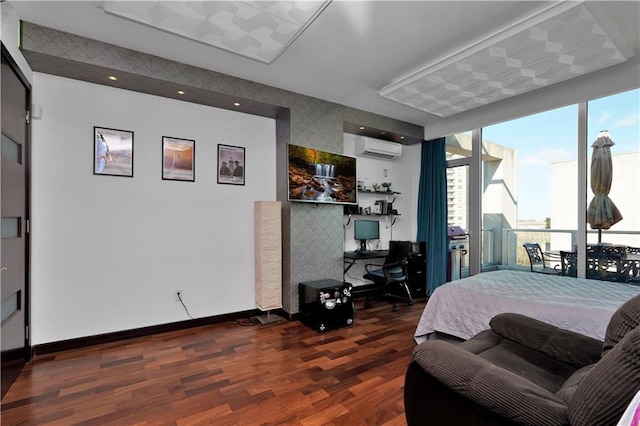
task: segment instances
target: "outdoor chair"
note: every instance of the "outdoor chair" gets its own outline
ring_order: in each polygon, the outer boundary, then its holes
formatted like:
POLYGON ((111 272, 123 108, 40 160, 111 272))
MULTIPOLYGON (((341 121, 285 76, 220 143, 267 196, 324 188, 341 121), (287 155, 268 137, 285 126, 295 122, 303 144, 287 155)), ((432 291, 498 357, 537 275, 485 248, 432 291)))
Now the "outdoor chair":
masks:
POLYGON ((538 243, 524 243, 523 245, 529 258, 531 271, 534 272, 547 274, 560 275, 562 271, 561 272, 560 266, 561 260, 560 256, 550 253, 544 253, 538 243), (555 265, 551 266, 551 262, 555 262, 555 265))
POLYGON ((577 277, 577 253, 568 251, 560 251, 561 263, 561 275, 573 277, 577 277))

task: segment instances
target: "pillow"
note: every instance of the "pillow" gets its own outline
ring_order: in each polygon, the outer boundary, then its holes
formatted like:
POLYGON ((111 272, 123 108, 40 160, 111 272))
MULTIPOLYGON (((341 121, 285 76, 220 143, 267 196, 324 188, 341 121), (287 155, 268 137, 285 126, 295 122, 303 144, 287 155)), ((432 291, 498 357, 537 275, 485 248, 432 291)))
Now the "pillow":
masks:
POLYGON ((631 330, 640 325, 640 295, 639 295, 632 298, 619 307, 614 313, 607 327, 602 353, 603 356, 614 346, 631 330))
POLYGON ((615 424, 620 418, 640 387, 640 360, 638 355, 640 351, 640 325, 630 332, 597 363, 580 382, 568 405, 568 415, 571 426, 577 426, 615 424))

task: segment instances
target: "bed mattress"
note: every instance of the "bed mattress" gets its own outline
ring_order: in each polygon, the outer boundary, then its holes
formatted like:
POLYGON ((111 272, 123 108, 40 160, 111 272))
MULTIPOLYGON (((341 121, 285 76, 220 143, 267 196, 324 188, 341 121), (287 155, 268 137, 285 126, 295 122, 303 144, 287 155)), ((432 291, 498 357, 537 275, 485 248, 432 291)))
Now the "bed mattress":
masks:
POLYGON ((448 283, 437 288, 428 300, 414 335, 416 342, 420 343, 425 340, 429 334, 437 332, 467 339, 488 328, 490 319, 498 313, 513 312, 529 316, 565 329, 571 330, 600 340, 604 339, 606 328, 612 315, 619 306, 632 297, 640 293, 640 287, 627 284, 509 270, 491 271, 448 283))

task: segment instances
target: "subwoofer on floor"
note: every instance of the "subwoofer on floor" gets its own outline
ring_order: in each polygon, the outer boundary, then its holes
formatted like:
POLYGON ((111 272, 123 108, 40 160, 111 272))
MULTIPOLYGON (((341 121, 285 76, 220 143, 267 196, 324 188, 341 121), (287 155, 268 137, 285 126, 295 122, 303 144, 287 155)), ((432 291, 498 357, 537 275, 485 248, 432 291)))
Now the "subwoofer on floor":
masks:
POLYGON ((307 282, 301 282, 299 285, 299 293, 300 321, 318 332, 323 332, 346 326, 352 325, 355 311, 351 294, 353 286, 350 283, 327 279, 307 282))

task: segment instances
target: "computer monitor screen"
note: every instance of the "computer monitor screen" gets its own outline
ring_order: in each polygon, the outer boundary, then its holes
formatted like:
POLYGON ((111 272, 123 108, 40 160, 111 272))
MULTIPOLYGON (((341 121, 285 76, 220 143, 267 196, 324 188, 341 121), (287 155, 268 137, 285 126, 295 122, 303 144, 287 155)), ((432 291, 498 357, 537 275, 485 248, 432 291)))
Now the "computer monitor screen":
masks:
POLYGON ((356 220, 354 223, 354 238, 360 241, 360 251, 366 251, 366 244, 367 240, 379 239, 379 222, 376 220, 356 220))

